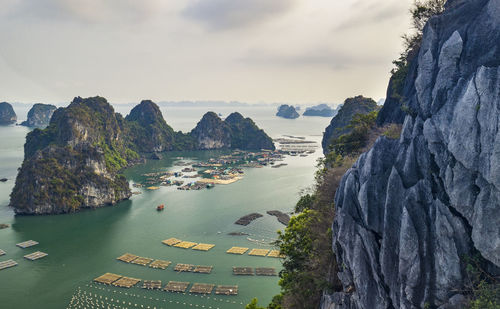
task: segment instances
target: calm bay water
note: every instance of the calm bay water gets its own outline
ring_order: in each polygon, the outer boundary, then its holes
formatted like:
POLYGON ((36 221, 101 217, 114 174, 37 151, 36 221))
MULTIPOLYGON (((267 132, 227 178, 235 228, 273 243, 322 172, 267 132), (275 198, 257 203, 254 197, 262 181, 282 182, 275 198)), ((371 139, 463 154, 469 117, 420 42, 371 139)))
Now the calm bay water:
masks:
MULTIPOLYGON (((274 267, 279 271, 281 264, 276 258, 229 255, 224 252, 232 246, 255 248, 273 248, 268 243, 276 238, 276 231, 284 228, 275 218, 264 213, 268 210, 291 212, 302 190, 309 188, 313 182, 316 160, 321 154, 320 149, 308 157, 287 157, 284 162, 289 166, 278 168, 245 169, 245 179, 227 186, 220 185, 211 190, 193 191, 181 191, 171 187, 163 187, 156 191, 147 191, 115 206, 65 215, 33 217, 15 217, 11 209, 7 207, 17 171, 22 162, 25 136, 29 129, 18 126, 0 127, 0 177, 9 178, 8 182, 0 184, 0 223, 11 224, 10 228, 0 230, 0 248, 7 252, 0 260, 14 259, 20 265, 0 272, 0 307, 5 308, 67 308, 73 296, 79 301, 92 298, 94 303, 101 301, 114 304, 116 308, 176 308, 199 307, 210 308, 242 308, 254 297, 258 297, 261 304, 267 303, 279 290, 278 277, 247 276, 232 276, 232 266, 274 267), (164 285, 168 280, 239 286, 239 294, 235 296, 197 296, 145 290, 139 288, 123 289, 92 284, 92 279, 106 272, 110 272, 143 279, 161 280, 164 285), (126 252, 147 257, 169 260, 174 263, 164 271, 120 262, 115 258, 126 252), (196 242, 213 243, 215 247, 207 252, 167 247, 160 241, 172 237, 196 242), (184 263, 215 266, 211 274, 176 273, 172 270, 175 263, 184 263), (246 227, 233 224, 238 218, 252 212, 266 214, 246 227), (38 250, 49 253, 48 257, 31 263, 22 256, 38 250), (15 244, 30 239, 40 241, 40 245, 27 249, 16 248, 15 244), (229 236, 228 232, 244 232, 250 236, 229 236), (154 208, 159 204, 165 204, 165 211, 158 213, 154 208)), ((274 117, 275 107, 240 107, 236 108, 216 108, 212 110, 225 116, 235 110, 252 119, 273 138, 285 134, 303 136, 320 142, 322 132, 329 122, 329 118, 302 117, 293 121, 274 117)), ((187 160, 205 160, 216 152, 177 152, 164 155, 164 159, 133 167, 124 173, 131 182, 143 180, 142 173, 168 170, 177 171, 183 168, 173 165, 179 156, 187 160)), ((177 108, 162 108, 165 119, 175 130, 190 131, 208 109, 202 108, 177 108)), ((131 107, 118 106, 116 111, 126 114, 131 107)))

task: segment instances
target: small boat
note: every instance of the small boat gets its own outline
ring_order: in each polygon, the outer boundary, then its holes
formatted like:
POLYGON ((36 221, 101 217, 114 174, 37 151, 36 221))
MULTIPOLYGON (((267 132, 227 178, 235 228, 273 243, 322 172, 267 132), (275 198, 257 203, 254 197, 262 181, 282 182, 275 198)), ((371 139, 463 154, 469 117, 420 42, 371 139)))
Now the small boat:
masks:
POLYGON ((156 209, 158 211, 163 211, 164 209, 164 204, 160 204, 162 205, 158 205, 156 209))

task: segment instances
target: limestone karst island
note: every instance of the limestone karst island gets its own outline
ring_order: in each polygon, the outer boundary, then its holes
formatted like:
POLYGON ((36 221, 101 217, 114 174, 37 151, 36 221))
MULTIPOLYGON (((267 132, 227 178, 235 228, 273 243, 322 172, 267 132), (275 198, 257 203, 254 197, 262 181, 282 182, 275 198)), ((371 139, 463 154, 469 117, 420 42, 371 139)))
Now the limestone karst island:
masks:
POLYGON ((0 2, 0 257, 0 309, 136 309, 237 309, 500 309, 500 0, 356 0, 338 1, 256 0, 88 1, 19 0, 0 2))

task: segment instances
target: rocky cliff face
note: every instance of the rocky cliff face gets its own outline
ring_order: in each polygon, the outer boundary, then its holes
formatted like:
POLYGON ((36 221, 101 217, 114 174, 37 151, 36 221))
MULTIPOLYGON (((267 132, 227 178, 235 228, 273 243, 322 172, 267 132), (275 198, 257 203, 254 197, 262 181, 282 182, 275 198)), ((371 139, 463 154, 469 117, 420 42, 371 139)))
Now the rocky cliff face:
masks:
POLYGON ((197 145, 196 149, 212 149, 235 148, 246 150, 269 149, 274 151, 275 147, 271 138, 262 130, 258 128, 250 118, 245 118, 240 114, 236 112, 229 115, 224 121, 212 112, 208 112, 203 117, 196 127, 191 131, 190 136, 196 140, 197 145))
POLYGON ((11 104, 10 104, 6 102, 1 102, 0 105, 0 125, 8 125, 13 124, 17 121, 17 117, 11 104))
POLYGON ((369 152, 365 153, 344 176, 335 197, 336 217, 333 226, 333 247, 342 270, 337 274, 344 285, 344 292, 324 296, 322 308, 422 308, 429 304, 430 308, 451 308, 461 296, 456 294, 463 288, 465 273, 463 258, 478 252, 485 260, 489 271, 500 274, 500 93, 500 0, 478 0, 474 1, 448 1, 446 13, 428 20, 417 62, 412 66, 404 93, 409 109, 404 121, 402 134, 400 140, 390 140, 382 136, 369 152))
POLYGON ((301 115, 299 115, 294 107, 290 105, 281 105, 280 107, 279 105, 278 111, 276 114, 276 116, 288 119, 294 119, 299 117, 301 115))
POLYGON ((325 154, 329 151, 328 147, 333 139, 340 137, 341 135, 349 132, 349 128, 347 127, 353 118, 354 115, 359 114, 367 114, 374 111, 378 108, 376 103, 373 99, 364 97, 360 95, 355 97, 346 99, 336 115, 332 119, 329 125, 325 130, 322 141, 323 153, 325 154))
POLYGON ((118 174, 119 170, 138 157, 135 153, 126 147, 123 141, 123 128, 111 105, 103 98, 98 97, 83 99, 78 97, 66 108, 62 108, 55 111, 47 128, 43 130, 36 129, 28 134, 25 146, 25 158, 17 177, 15 186, 11 195, 11 205, 17 214, 47 214, 73 212, 83 208, 93 208, 108 204, 113 204, 131 196, 127 180, 118 174))
POLYGON ((38 103, 33 105, 33 106, 29 111, 27 116, 27 120, 21 123, 21 125, 32 127, 45 127, 49 125, 52 115, 57 107, 53 105, 47 104, 38 103))

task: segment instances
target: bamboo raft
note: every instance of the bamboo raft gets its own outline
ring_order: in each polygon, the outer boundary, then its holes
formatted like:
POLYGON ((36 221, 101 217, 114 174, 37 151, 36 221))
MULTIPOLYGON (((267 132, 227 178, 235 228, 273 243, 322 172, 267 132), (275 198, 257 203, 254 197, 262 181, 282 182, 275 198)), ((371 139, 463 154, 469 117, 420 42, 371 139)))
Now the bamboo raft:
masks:
POLYGON ((159 260, 154 260, 149 266, 149 267, 157 269, 166 269, 171 263, 171 261, 159 260))
POLYGON ((133 264, 144 266, 145 266, 152 262, 153 260, 153 259, 145 257, 138 257, 132 261, 130 262, 133 264))
POLYGON ((185 241, 181 241, 181 242, 174 245, 174 247, 176 247, 186 249, 193 247, 197 245, 197 243, 193 242, 185 241))
POLYGON ((145 280, 144 279, 142 288, 145 289, 161 289, 161 280, 145 280))
POLYGON ((24 258, 25 258, 32 261, 40 259, 47 256, 48 254, 43 252, 37 251, 35 252, 24 256, 24 258))
POLYGON ((188 272, 192 272, 194 270, 195 266, 191 264, 187 264, 179 263, 175 266, 174 270, 180 272, 184 272, 182 271, 188 272))
POLYGON ((0 256, 2 256, 6 254, 6 252, 4 250, 0 249, 0 256))
POLYGON ((237 285, 233 286, 228 286, 220 285, 216 287, 215 294, 220 295, 237 295, 238 293, 238 287, 237 285))
POLYGON ((245 253, 250 248, 238 247, 233 247, 226 251, 226 253, 234 254, 238 254, 241 255, 245 253))
POLYGON ((100 276, 100 277, 95 278, 94 281, 99 283, 108 284, 108 285, 123 277, 120 275, 119 275, 111 273, 105 273, 105 274, 100 276))
POLYGON ((27 248, 40 244, 38 242, 31 240, 27 240, 29 241, 22 242, 15 245, 17 246, 24 249, 27 248))
POLYGON ((194 250, 207 251, 211 249, 216 245, 212 244, 208 244, 200 243, 198 244, 192 248, 194 250))
POLYGON ((249 267, 233 267, 233 274, 236 275, 254 275, 254 271, 253 268, 249 267))
POLYGON ((197 273, 210 274, 212 270, 213 266, 203 266, 199 265, 195 267, 192 272, 197 273))
POLYGON ((121 256, 115 259, 128 263, 129 263, 138 258, 139 256, 127 253, 126 253, 121 256))
POLYGON ((141 281, 141 279, 132 278, 128 277, 121 277, 121 278, 113 282, 112 285, 115 286, 119 287, 130 288, 132 287, 141 281))
POLYGON ((261 276, 275 276, 277 275, 275 269, 276 268, 272 268, 262 267, 261 268, 257 268, 255 269, 256 275, 261 276))
POLYGON ((266 256, 269 252, 271 250, 265 249, 252 249, 249 253, 248 255, 255 256, 266 256))
POLYGON ((189 282, 185 282, 169 281, 165 288, 164 289, 165 291, 174 292, 179 292, 184 293, 189 285, 189 282))
POLYGON ((271 250, 267 256, 267 257, 280 258, 285 258, 285 255, 281 254, 279 250, 271 250))
POLYGON ((174 238, 168 238, 170 239, 163 240, 162 243, 169 246, 172 246, 181 242, 182 242, 181 240, 174 238))
POLYGON ((214 284, 196 283, 194 283, 189 292, 191 293, 204 294, 211 294, 212 291, 214 287, 214 284))
POLYGON ((0 270, 6 269, 18 265, 18 263, 11 259, 8 260, 0 262, 0 270))

